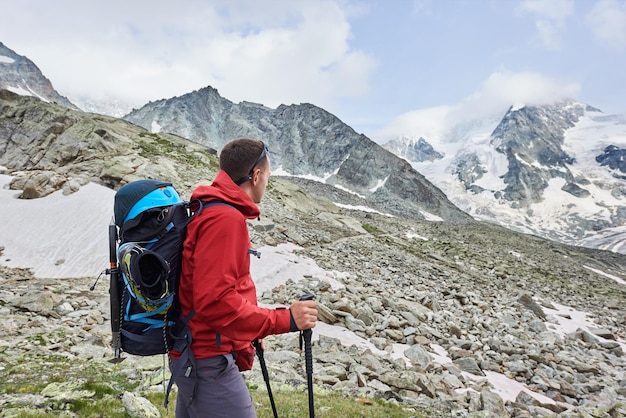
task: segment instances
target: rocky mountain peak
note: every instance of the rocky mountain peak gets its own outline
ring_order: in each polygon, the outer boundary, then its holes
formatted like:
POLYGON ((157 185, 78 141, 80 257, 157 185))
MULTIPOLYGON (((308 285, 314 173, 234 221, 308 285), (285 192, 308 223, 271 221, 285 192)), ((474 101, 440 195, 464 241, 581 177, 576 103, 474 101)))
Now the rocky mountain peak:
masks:
POLYGON ((542 201, 544 197, 543 193, 551 179, 555 177, 563 177, 566 181, 567 190, 573 190, 580 196, 585 194, 568 168, 575 160, 563 150, 564 139, 566 130, 574 127, 585 113, 587 105, 568 101, 557 104, 537 107, 531 106, 509 110, 492 134, 492 144, 499 153, 505 154, 509 164, 507 173, 503 177, 506 187, 503 191, 503 196, 506 200, 519 202, 520 206, 527 206, 531 203, 542 201))
POLYGON ((413 138, 404 137, 400 138, 394 138, 384 144, 383 147, 393 153, 410 161, 415 162, 434 161, 443 158, 443 154, 435 150, 431 144, 424 137, 419 137, 417 140, 413 138))
POLYGON ((598 163, 602 166, 606 166, 623 174, 624 175, 616 174, 616 177, 626 180, 626 148, 620 148, 614 145, 610 145, 603 149, 603 153, 599 155, 595 158, 598 163))
POLYGON ((72 109, 78 110, 78 108, 65 97, 58 93, 54 88, 50 80, 45 77, 40 70, 31 60, 24 56, 19 55, 0 42, 0 89, 7 89, 19 94, 34 96, 46 101, 57 103, 72 109))
POLYGON ((269 146, 275 174, 308 177, 349 191, 367 199, 381 211, 412 216, 422 220, 427 213, 446 220, 469 221, 470 217, 452 204, 442 192, 404 161, 375 143, 365 136, 357 133, 335 116, 323 109, 311 104, 285 105, 272 109, 256 103, 244 102, 236 104, 220 96, 216 89, 208 87, 185 95, 151 103, 126 115, 125 119, 154 132, 165 131, 188 138, 193 141, 219 149, 229 140, 238 137, 253 137, 264 141, 269 146))

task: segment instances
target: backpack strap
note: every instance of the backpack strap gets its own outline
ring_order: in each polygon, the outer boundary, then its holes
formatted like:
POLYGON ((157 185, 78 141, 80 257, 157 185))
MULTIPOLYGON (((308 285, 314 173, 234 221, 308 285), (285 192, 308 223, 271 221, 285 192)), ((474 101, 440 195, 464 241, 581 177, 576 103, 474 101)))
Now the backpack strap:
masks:
MULTIPOLYGON (((232 205, 223 201, 212 201, 208 202, 197 200, 195 200, 191 203, 197 202, 198 207, 192 216, 199 215, 204 208, 207 207, 219 205, 229 206, 236 210, 236 208, 232 205)), ((249 248, 247 253, 260 259, 261 255, 260 251, 249 248)), ((219 345, 219 339, 218 342, 219 345)))
POLYGON ((193 210, 192 216, 190 216, 190 220, 195 216, 199 216, 203 209, 208 207, 220 205, 227 206, 234 208, 234 206, 224 201, 219 200, 207 201, 203 201, 196 199, 190 202, 190 207, 193 209, 197 205, 197 209, 193 210))
MULTIPOLYGON (((191 349, 192 336, 188 323, 195 314, 193 308, 182 320, 183 325, 182 335, 180 336, 173 335, 174 340, 173 349, 181 353, 180 357, 174 368, 172 369, 170 378, 165 395, 164 406, 166 410, 169 402, 169 396, 173 383, 180 374, 184 367, 189 361, 190 365, 185 372, 186 377, 192 375, 196 378, 197 369, 195 357, 191 349)), ((192 392, 192 396, 187 400, 185 400, 187 406, 189 406, 195 397, 196 387, 196 383, 194 383, 194 388, 192 392)))

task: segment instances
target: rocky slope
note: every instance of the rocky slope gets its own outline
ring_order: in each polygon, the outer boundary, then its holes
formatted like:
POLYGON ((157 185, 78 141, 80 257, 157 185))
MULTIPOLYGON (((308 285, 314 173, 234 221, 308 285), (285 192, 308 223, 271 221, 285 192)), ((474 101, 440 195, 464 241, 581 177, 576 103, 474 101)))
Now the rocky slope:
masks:
POLYGON ((6 90, 0 90, 0 164, 15 172, 14 188, 23 190, 21 198, 33 198, 42 197, 62 188, 67 194, 90 181, 117 189, 120 185, 139 178, 166 178, 188 191, 198 180, 207 178, 207 170, 216 168, 215 161, 210 159, 208 155, 215 155, 216 151, 169 134, 154 135, 135 125, 117 118, 71 110, 54 104, 46 104, 35 98, 18 95, 6 90))
MULTIPOLYGON (((621 416, 626 395, 626 293, 623 255, 562 245, 534 237, 514 233, 490 224, 420 223, 366 212, 339 209, 323 197, 282 179, 273 179, 262 209, 272 218, 249 223, 254 246, 295 242, 304 247, 298 254, 311 258, 328 271, 339 271, 332 282, 314 273, 298 281, 289 281, 261 294, 260 301, 267 304, 285 304, 306 292, 314 293, 320 303, 321 320, 362 338, 368 345, 343 346, 337 338, 319 336, 313 345, 316 386, 345 393, 354 397, 375 397, 401 403, 425 416, 491 416, 496 417, 561 416, 621 416), (586 311, 589 324, 563 330, 558 323, 586 311), (499 391, 492 381, 496 377, 519 385, 513 394, 499 391), (393 359, 392 353, 406 356, 409 362, 393 359), (622 278, 621 284, 606 275, 622 278), (561 304, 569 308, 558 314, 561 304)), ((48 389, 37 394, 0 393, 0 405, 6 412, 18 407, 53 411, 94 395, 53 386, 54 379, 39 367, 51 358, 71 358, 68 380, 81 380, 70 370, 103 368, 111 373, 123 371, 142 394, 160 390, 162 358, 130 358, 115 367, 105 362, 111 358, 106 283, 100 283, 93 292, 88 290, 94 277, 70 280, 34 278, 27 271, 3 268, 0 277, 0 309, 4 318, 5 335, 0 339, 1 379, 8 386, 24 381, 42 384, 48 389), (27 368, 21 367, 23 359, 29 359, 27 368)), ((275 391, 304 389, 305 377, 295 335, 269 337, 266 355, 275 391)), ((263 387, 259 366, 246 376, 252 385, 263 387)))
MULTIPOLYGON (((480 222, 429 222, 355 209, 370 208, 386 214, 385 205, 322 183, 300 179, 273 177, 262 205, 263 219, 249 224, 253 246, 295 243, 302 248, 297 255, 311 259, 328 272, 337 272, 332 279, 313 271, 299 280, 288 280, 260 294, 262 304, 285 304, 306 292, 315 294, 320 304, 320 324, 314 346, 315 381, 318 388, 343 392, 351 396, 382 398, 408 407, 407 416, 540 417, 613 417, 625 415, 626 389, 626 255, 565 245, 480 222), (350 335, 357 344, 344 346, 341 335, 350 335), (321 332, 332 325, 338 337, 321 332)), ((124 390, 119 382, 105 382, 111 395, 94 394, 92 370, 103 370, 102 379, 120 373, 139 385, 134 390, 142 395, 160 389, 162 359, 129 358, 116 366, 106 362, 111 356, 106 282, 89 291, 94 278, 52 279, 33 277, 29 271, 2 267, 0 271, 0 311, 4 319, 0 347, 0 405, 4 416, 35 410, 71 415, 71 404, 108 395, 115 405, 124 390), (76 386, 59 385, 59 373, 76 386), (60 359, 70 362, 71 367, 57 366, 60 359)), ((87 180, 115 188, 123 181, 154 175, 173 181, 185 195, 198 179, 210 179, 216 172, 216 157, 211 150, 172 135, 152 134, 124 121, 92 115, 85 119, 70 111, 0 91, 0 163, 8 168, 5 172, 18 177, 11 186, 31 198, 49 193, 45 185, 71 193, 87 180)), ((266 357, 275 390, 301 390, 305 380, 295 334, 269 338, 266 357)), ((252 385, 264 387, 258 368, 245 375, 252 385)))

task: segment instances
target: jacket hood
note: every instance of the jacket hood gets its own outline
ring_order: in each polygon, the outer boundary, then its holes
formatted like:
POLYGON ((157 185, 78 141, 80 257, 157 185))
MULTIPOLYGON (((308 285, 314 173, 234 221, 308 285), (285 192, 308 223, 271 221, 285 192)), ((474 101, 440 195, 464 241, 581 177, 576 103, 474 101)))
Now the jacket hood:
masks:
POLYGON ((197 199, 204 202, 217 201, 222 201, 231 205, 237 209, 247 218, 251 219, 259 217, 260 211, 258 207, 254 202, 230 177, 225 171, 220 170, 211 185, 199 185, 193 192, 191 196, 191 200, 197 199))

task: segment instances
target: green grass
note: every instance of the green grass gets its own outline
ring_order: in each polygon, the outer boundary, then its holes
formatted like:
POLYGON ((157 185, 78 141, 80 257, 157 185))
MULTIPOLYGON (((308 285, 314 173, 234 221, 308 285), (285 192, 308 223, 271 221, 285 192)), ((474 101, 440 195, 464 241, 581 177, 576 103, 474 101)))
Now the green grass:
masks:
POLYGON ((9 364, 0 354, 0 360, 5 366, 0 372, 0 395, 11 395, 18 397, 30 394, 39 395, 49 384, 54 383, 70 382, 75 384, 73 390, 93 392, 92 398, 68 401, 62 400, 47 399, 38 411, 35 406, 30 405, 26 408, 20 408, 20 401, 3 405, 3 412, 12 416, 27 418, 59 416, 62 411, 70 411, 80 416, 93 417, 125 417, 126 415, 119 398, 120 394, 127 390, 131 391, 138 386, 139 381, 130 379, 127 375, 122 373, 120 368, 110 364, 95 361, 91 362, 80 361, 62 356, 51 354, 28 354, 23 356, 18 364, 9 364))
POLYGON ((177 161, 192 167, 199 168, 215 168, 215 157, 213 157, 207 152, 201 157, 196 154, 190 153, 183 144, 178 144, 163 138, 154 133, 143 132, 138 135, 145 141, 138 141, 137 144, 139 148, 139 155, 152 160, 157 157, 165 155, 177 161))
MULTIPOLYGON (((380 400, 376 400, 360 398, 350 398, 334 393, 315 394, 315 416, 322 418, 370 418, 377 417, 394 418, 425 417, 428 415, 420 415, 415 409, 403 407, 380 400)), ((309 416, 308 401, 308 392, 304 391, 275 392, 273 393, 278 416, 282 418, 301 418, 309 416)), ((253 399, 258 418, 274 418, 268 395, 265 391, 257 391, 250 389, 253 399)), ((165 417, 165 410, 162 406, 164 397, 163 393, 152 393, 145 397, 160 409, 161 414, 165 417)), ((174 416, 175 396, 170 395, 169 416, 174 416)))
MULTIPOLYGON (((67 411, 81 417, 92 417, 123 418, 127 416, 122 405, 121 396, 125 391, 135 391, 148 378, 139 371, 130 372, 121 365, 115 365, 99 361, 84 362, 52 354, 41 355, 25 355, 18 364, 8 364, 0 352, 0 360, 5 366, 0 372, 0 394, 4 399, 1 416, 28 418, 57 417, 67 411), (38 406, 32 405, 23 400, 24 395, 40 395, 43 389, 53 382, 65 382, 73 384, 72 390, 89 391, 94 395, 89 398, 73 400, 56 400, 48 398, 38 406), (17 401, 6 401, 12 396, 23 399, 17 401)), ((326 418, 336 417, 347 418, 376 417, 402 418, 427 416, 424 411, 420 411, 379 400, 347 397, 338 392, 325 391, 315 392, 315 417, 326 418)), ((279 391, 275 388, 274 395, 279 417, 308 417, 308 394, 305 388, 299 390, 279 391)), ((272 418, 273 415, 267 392, 251 385, 250 390, 259 418, 272 418)), ((175 413, 176 393, 170 394, 170 402, 167 412, 163 407, 164 391, 139 393, 159 409, 161 415, 173 417, 175 413)))
POLYGON ((362 227, 365 230, 369 233, 375 235, 379 235, 384 233, 385 232, 372 225, 368 224, 363 224, 362 227))
MULTIPOLYGON (((382 401, 362 398, 351 398, 345 397, 338 393, 332 393, 321 395, 315 395, 315 416, 322 418, 365 418, 378 417, 395 418, 424 417, 420 415, 413 409, 404 408, 400 406, 382 401)), ((308 396, 306 392, 290 392, 274 394, 278 416, 284 418, 309 417, 308 396)), ((273 414, 267 393, 253 393, 258 418, 272 418, 273 414)))
MULTIPOLYGON (((382 417, 391 418, 428 417, 412 408, 408 408, 378 400, 345 397, 338 393, 315 395, 315 416, 322 418, 361 418, 382 417)), ((110 393, 106 390, 95 395, 92 399, 82 399, 66 404, 46 403, 47 409, 39 411, 21 411, 10 415, 19 418, 33 418, 56 417, 63 411, 70 411, 81 417, 94 417, 123 418, 127 417, 118 392, 110 393)), ((308 396, 306 392, 280 392, 274 394, 278 415, 282 418, 300 418, 309 416, 308 403, 308 396)), ((170 394, 170 403, 167 412, 163 406, 164 394, 154 392, 141 394, 158 408, 162 416, 175 417, 175 394, 170 394)), ((252 394, 258 418, 274 418, 267 393, 253 391, 252 394)))

